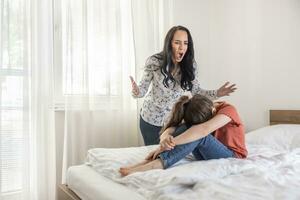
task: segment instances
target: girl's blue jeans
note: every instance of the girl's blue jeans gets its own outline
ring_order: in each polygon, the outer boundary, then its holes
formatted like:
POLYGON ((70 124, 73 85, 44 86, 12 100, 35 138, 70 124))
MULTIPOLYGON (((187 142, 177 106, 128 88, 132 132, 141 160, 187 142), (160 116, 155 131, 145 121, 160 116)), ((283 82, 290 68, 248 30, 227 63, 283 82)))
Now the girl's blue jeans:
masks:
MULTIPOLYGON (((224 158, 234 157, 234 155, 233 151, 228 148, 214 137, 210 134, 205 137, 200 139, 193 142, 188 143, 180 145, 176 145, 172 150, 162 152, 159 156, 162 161, 164 169, 168 168, 185 157, 191 153, 192 153, 197 160, 204 160, 224 158)), ((185 125, 182 125, 176 129, 175 134, 172 136, 176 136, 182 133, 187 129, 185 125)))

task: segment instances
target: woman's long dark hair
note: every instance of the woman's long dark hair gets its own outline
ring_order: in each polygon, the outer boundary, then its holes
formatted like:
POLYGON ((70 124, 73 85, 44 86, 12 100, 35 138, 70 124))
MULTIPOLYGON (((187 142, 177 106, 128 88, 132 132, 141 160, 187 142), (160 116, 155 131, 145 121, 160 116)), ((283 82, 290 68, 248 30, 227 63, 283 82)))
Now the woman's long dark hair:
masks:
POLYGON ((188 96, 184 96, 180 97, 173 107, 171 115, 171 117, 164 127, 162 129, 160 133, 163 133, 167 128, 171 127, 175 127, 181 124, 184 119, 184 122, 188 128, 192 126, 193 125, 202 123, 207 121, 213 117, 212 109, 213 107, 213 103, 211 100, 204 96, 199 94, 195 94, 190 100, 188 96))
POLYGON ((179 64, 181 73, 181 88, 188 91, 192 90, 193 85, 192 82, 195 78, 194 60, 194 49, 192 37, 189 30, 186 28, 182 26, 173 26, 168 32, 165 38, 164 43, 163 51, 157 55, 158 58, 163 60, 161 71, 165 78, 164 77, 163 83, 165 87, 169 87, 168 81, 169 82, 170 81, 175 84, 175 80, 171 73, 175 66, 173 62, 172 55, 173 57, 172 48, 172 42, 174 35, 176 31, 181 30, 186 32, 188 36, 188 47, 186 52, 182 60, 179 64))

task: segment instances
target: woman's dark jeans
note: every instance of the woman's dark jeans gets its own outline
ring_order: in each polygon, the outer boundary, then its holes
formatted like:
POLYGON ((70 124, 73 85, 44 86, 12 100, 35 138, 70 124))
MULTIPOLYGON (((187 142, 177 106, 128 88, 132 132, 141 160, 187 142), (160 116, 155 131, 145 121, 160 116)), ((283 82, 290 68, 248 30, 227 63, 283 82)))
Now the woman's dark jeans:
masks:
POLYGON ((143 138, 145 146, 146 145, 150 145, 159 144, 159 134, 162 127, 160 126, 155 126, 144 121, 140 115, 140 128, 143 138))

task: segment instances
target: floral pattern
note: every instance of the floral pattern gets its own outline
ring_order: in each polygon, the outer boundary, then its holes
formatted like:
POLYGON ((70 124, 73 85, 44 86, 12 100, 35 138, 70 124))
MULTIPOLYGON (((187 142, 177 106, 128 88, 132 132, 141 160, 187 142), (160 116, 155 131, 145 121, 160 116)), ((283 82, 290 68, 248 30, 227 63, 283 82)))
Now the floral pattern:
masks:
POLYGON ((193 88, 191 92, 181 89, 180 82, 181 76, 179 71, 174 77, 176 81, 173 88, 173 83, 169 82, 169 88, 166 88, 163 84, 164 77, 160 70, 162 64, 162 60, 160 60, 154 56, 152 56, 147 59, 145 66, 143 75, 141 80, 138 86, 140 91, 138 95, 131 94, 135 98, 143 98, 146 94, 141 110, 141 116, 143 120, 153 125, 158 126, 162 126, 166 122, 169 117, 173 105, 181 96, 186 95, 193 95, 198 93, 207 97, 214 101, 217 97, 217 90, 205 90, 199 87, 200 85, 197 74, 197 67, 195 63, 194 65, 196 72, 196 77, 193 82, 193 88))

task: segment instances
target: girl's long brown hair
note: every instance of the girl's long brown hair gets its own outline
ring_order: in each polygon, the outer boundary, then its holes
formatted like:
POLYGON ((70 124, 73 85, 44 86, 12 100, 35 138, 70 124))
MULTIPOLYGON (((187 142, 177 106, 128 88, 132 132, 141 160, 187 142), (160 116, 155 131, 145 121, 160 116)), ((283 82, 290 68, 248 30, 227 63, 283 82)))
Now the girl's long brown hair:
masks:
POLYGON ((213 106, 213 102, 211 100, 204 96, 199 94, 195 94, 191 99, 187 96, 184 96, 180 97, 173 107, 171 114, 171 117, 164 127, 160 130, 162 134, 167 128, 171 127, 175 127, 179 125, 184 121, 186 124, 188 128, 192 126, 193 125, 202 123, 207 121, 213 117, 212 110, 213 106))

